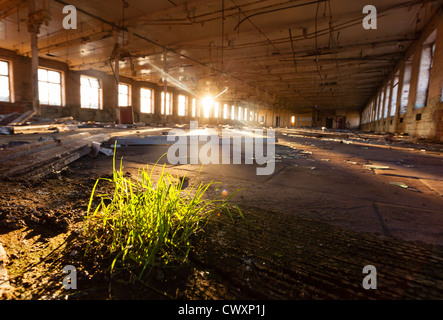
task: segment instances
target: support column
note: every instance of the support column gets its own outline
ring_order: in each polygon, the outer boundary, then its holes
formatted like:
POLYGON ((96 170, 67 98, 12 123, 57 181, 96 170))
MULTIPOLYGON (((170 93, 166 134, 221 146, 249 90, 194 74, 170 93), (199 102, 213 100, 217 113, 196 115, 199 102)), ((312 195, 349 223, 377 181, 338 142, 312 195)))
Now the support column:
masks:
POLYGON ((119 70, 120 50, 120 46, 118 42, 118 37, 119 35, 117 30, 114 30, 114 48, 112 53, 112 57, 114 61, 114 113, 113 111, 114 117, 114 123, 119 125, 120 121, 119 98, 119 70))
POLYGON ((39 101, 38 78, 38 68, 39 64, 38 51, 38 40, 37 38, 38 32, 31 32, 31 43, 32 53, 31 60, 32 90, 32 102, 34 113, 35 111, 37 115, 41 116, 40 104, 39 101))
POLYGON ((117 48, 117 53, 114 60, 115 79, 114 86, 114 97, 115 105, 114 103, 115 109, 115 124, 120 123, 120 118, 119 99, 119 51, 117 48))
MULTIPOLYGON (((38 10, 36 9, 35 0, 29 0, 29 8, 27 24, 28 31, 31 36, 31 75, 32 79, 31 84, 33 109, 36 114, 40 116, 41 114, 41 110, 39 101, 38 78, 38 68, 39 64, 38 49, 38 37, 39 31, 41 24, 49 20, 49 15, 46 6, 38 10)), ((43 1, 43 6, 45 3, 43 1)))
POLYGON ((177 122, 179 118, 178 115, 179 105, 178 107, 179 101, 179 97, 178 99, 179 94, 177 92, 173 94, 172 95, 172 120, 173 118, 172 122, 177 122))
POLYGON ((274 111, 275 106, 272 106, 272 113, 271 124, 271 128, 274 127, 275 114, 274 111))
POLYGON ((154 90, 154 114, 156 115, 156 119, 159 119, 161 115, 161 102, 162 104, 161 97, 161 88, 159 87, 158 89, 154 90))

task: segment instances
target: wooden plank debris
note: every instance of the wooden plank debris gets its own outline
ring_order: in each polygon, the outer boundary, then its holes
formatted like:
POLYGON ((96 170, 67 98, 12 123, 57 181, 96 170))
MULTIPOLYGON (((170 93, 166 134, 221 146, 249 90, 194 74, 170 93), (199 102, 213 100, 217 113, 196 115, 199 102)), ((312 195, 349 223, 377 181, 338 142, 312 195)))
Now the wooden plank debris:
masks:
POLYGON ((18 118, 21 114, 17 112, 15 112, 8 114, 4 114, 0 115, 0 125, 7 125, 11 122, 18 118))
MULTIPOLYGON (((136 130, 132 129, 128 130, 118 130, 106 129, 104 134, 102 129, 95 131, 79 132, 67 133, 50 136, 34 142, 0 150, 0 179, 13 180, 32 180, 41 178, 51 173, 62 169, 72 162, 88 154, 92 156, 96 155, 98 151, 108 155, 114 150, 106 150, 101 147, 104 141, 108 141, 112 137, 123 135, 134 135, 161 130, 165 130, 158 128, 146 128, 136 130)), ((52 134, 46 129, 50 126, 68 126, 65 124, 55 124, 49 125, 13 127, 14 129, 19 128, 31 130, 44 130, 41 132, 52 134)))
POLYGON ((32 110, 30 110, 24 113, 13 121, 8 124, 10 125, 21 125, 23 124, 30 119, 36 114, 36 111, 32 110))
POLYGON ((39 125, 17 126, 13 126, 13 130, 14 134, 18 134, 22 133, 22 134, 38 132, 57 131, 61 132, 68 131, 74 131, 78 129, 77 125, 59 124, 45 124, 43 125, 39 125))
POLYGON ((8 135, 13 134, 13 127, 1 126, 0 129, 0 134, 4 135, 8 135))
POLYGON ((31 144, 35 147, 27 145, 16 148, 24 147, 17 151, 17 154, 9 153, 8 157, 3 160, 3 154, 0 153, 1 162, 0 163, 0 178, 11 180, 30 180, 39 179, 51 173, 62 169, 72 162, 91 153, 91 147, 93 142, 101 143, 109 139, 110 135, 104 134, 88 135, 81 138, 79 136, 51 141, 31 144))

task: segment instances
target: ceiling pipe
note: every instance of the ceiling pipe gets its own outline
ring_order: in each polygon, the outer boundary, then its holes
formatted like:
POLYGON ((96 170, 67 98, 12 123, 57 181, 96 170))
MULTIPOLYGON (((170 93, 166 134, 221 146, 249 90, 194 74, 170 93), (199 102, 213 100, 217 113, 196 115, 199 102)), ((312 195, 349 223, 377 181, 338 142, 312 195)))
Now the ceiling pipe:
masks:
MULTIPOLYGON (((209 69, 210 71, 226 75, 251 87, 264 91, 264 90, 259 88, 255 85, 238 77, 228 73, 224 72, 209 65, 179 52, 173 49, 161 44, 135 32, 131 32, 134 36, 145 41, 154 45, 162 49, 167 52, 170 52, 195 63, 196 64, 204 67, 209 69)), ((89 16, 100 21, 109 25, 118 30, 125 32, 129 32, 127 28, 121 27, 116 24, 86 11, 80 8, 77 8, 77 11, 89 16)), ((54 0, 57 2, 64 5, 68 5, 69 4, 62 0, 54 0)))

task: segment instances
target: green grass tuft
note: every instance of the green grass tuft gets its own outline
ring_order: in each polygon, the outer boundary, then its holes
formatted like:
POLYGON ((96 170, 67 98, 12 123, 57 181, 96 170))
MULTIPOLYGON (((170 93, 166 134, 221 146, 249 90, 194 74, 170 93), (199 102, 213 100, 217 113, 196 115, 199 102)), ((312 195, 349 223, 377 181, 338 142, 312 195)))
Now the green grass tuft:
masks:
MULTIPOLYGON (((215 212, 225 211, 233 218, 228 202, 237 191, 225 198, 221 196, 208 200, 203 197, 208 189, 214 182, 191 185, 187 191, 182 190, 183 179, 173 176, 165 171, 165 165, 163 165, 160 176, 154 181, 152 174, 156 163, 149 172, 149 166, 139 171, 135 180, 124 176, 122 162, 118 171, 115 167, 115 152, 112 179, 101 178, 97 180, 91 194, 86 217, 85 229, 90 245, 98 244, 106 247, 114 258, 111 267, 111 273, 118 268, 135 268, 139 279, 145 274, 150 272, 153 267, 180 264, 186 262, 191 248, 190 238, 203 228, 209 217, 215 212), (112 183, 114 187, 114 194, 105 194, 95 195, 98 184, 102 180, 106 180, 112 183), (92 209, 93 200, 99 198, 99 203, 96 208, 92 209)), ((237 212, 242 216, 240 209, 236 207, 237 212)))

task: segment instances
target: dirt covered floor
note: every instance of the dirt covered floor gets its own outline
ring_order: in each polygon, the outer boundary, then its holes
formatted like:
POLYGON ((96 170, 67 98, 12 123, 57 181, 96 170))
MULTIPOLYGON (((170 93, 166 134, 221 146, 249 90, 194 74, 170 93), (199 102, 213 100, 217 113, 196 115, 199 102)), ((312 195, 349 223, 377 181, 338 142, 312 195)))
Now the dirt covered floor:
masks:
MULTIPOLYGON (((92 188, 97 178, 112 174, 112 158, 100 153, 95 159, 87 156, 75 161, 66 168, 39 181, 3 181, 0 193, 0 241, 6 254, 5 264, 10 284, 3 292, 3 299, 270 299, 275 300, 310 299, 443 299, 443 270, 442 153, 438 146, 395 144, 371 144, 369 140, 338 139, 331 137, 309 137, 287 131, 280 131, 274 175, 257 177, 254 165, 210 165, 203 167, 188 165, 167 166, 170 173, 189 176, 190 181, 217 181, 208 192, 209 197, 216 196, 223 190, 230 192, 241 189, 232 200, 241 207, 245 220, 236 215, 233 220, 223 214, 213 216, 203 230, 192 239, 192 249, 187 265, 156 268, 144 281, 135 280, 128 272, 117 272, 111 278, 109 272, 111 257, 99 251, 85 254, 86 244, 81 231, 92 188), (77 268, 78 279, 76 291, 63 289, 63 269, 68 264, 77 268), (377 268, 377 290, 363 289, 364 269, 368 264, 377 268)), ((124 170, 128 176, 136 177, 138 169, 156 161, 168 148, 159 146, 118 148, 117 158, 123 157, 124 170)))

